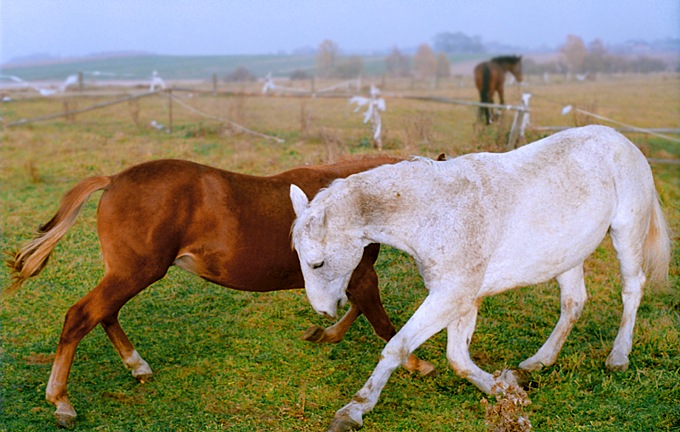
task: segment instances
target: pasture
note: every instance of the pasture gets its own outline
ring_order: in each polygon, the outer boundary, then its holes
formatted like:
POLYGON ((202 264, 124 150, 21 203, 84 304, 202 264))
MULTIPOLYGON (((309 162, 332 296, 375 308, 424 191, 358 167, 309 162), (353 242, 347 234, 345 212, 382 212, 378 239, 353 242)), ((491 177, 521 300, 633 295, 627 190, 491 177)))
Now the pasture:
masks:
MULTIPOLYGON (((210 430, 259 431, 321 431, 371 374, 384 344, 361 316, 339 344, 315 345, 300 339, 308 325, 330 325, 309 306, 303 290, 257 294, 224 289, 173 267, 166 277, 128 302, 119 317, 133 343, 155 372, 153 381, 139 384, 124 367, 100 326, 80 342, 69 382, 70 399, 78 412, 77 430, 123 431, 210 430)), ((173 132, 149 127, 151 121, 167 124, 170 104, 161 94, 66 118, 0 129, 0 241, 3 250, 16 249, 56 212, 61 195, 85 176, 114 173, 139 162, 162 158, 181 158, 249 174, 269 175, 297 166, 373 154, 370 128, 343 98, 255 97, 251 96, 180 94, 185 103, 217 117, 229 119, 261 133, 284 139, 282 143, 246 134, 173 104, 173 132)), ((528 417, 537 431, 612 431, 677 430, 680 426, 680 221, 680 176, 677 165, 652 164, 656 184, 675 239, 668 287, 648 287, 638 313, 628 371, 608 373, 603 365, 619 326, 621 304, 618 268, 608 239, 586 263, 586 283, 589 299, 554 366, 530 374, 528 417)), ((45 389, 66 310, 97 283, 104 273, 94 221, 99 194, 93 195, 75 226, 58 245, 45 270, 0 304, 0 431, 42 431, 54 427, 53 406, 44 401, 45 389)), ((383 152, 401 157, 505 150, 505 132, 502 127, 476 125, 476 108, 398 98, 397 94, 427 94, 477 101, 472 81, 449 80, 435 88, 390 80, 384 89, 387 111, 383 113, 383 152)), ((486 431, 483 393, 453 373, 446 360, 446 337, 440 332, 415 352, 438 367, 438 376, 423 378, 399 368, 388 382, 375 409, 364 418, 364 431, 486 431)), ((561 115, 562 107, 569 104, 619 121, 648 128, 680 127, 680 87, 677 76, 643 76, 631 75, 584 82, 542 82, 537 78, 529 79, 533 125, 580 125, 592 120, 583 116, 561 115)), ((470 349, 474 362, 487 371, 513 368, 538 349, 550 333, 559 316, 559 291, 555 281, 491 297, 483 301, 470 349)), ((412 258, 391 248, 382 248, 377 267, 385 310, 399 329, 426 295, 412 258)), ((33 98, 22 94, 0 106, 0 115, 7 122, 93 105, 111 99, 110 95, 33 98)), ((627 134, 650 158, 680 159, 680 144, 645 134, 627 134)), ((505 102, 518 103, 519 91, 508 85, 505 102)), ((526 140, 533 141, 548 133, 529 129, 526 140)), ((0 288, 9 285, 9 272, 0 269, 0 288)), ((262 84, 251 84, 248 90, 258 92, 262 84)))

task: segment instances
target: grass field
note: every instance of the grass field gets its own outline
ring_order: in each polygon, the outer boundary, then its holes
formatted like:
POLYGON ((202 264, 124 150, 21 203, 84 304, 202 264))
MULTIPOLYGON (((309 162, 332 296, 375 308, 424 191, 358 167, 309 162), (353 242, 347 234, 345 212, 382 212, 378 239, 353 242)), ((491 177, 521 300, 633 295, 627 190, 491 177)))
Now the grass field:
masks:
MULTIPOLYGON (((70 398, 78 413, 78 431, 171 431, 214 430, 255 431, 320 431, 368 378, 384 345, 362 316, 338 345, 314 345, 299 339, 309 324, 330 325, 312 311, 302 290, 259 294, 225 290, 173 267, 166 277, 130 301, 121 311, 121 323, 156 374, 151 382, 140 384, 126 371, 102 329, 98 327, 80 343, 69 381, 70 398)), ((151 120, 167 124, 169 106, 166 97, 152 97, 62 119, 0 130, 0 231, 2 250, 15 249, 55 213, 61 195, 85 176, 113 173, 142 161, 169 157, 187 159, 239 172, 267 176, 299 165, 320 163, 376 152, 370 147, 370 129, 343 99, 260 98, 194 95, 182 100, 201 110, 285 140, 282 144, 242 133, 174 105, 172 133, 148 127, 151 120)), ((677 165, 652 165, 665 213, 675 234, 670 286, 648 288, 639 310, 629 370, 617 374, 606 371, 604 361, 618 329, 621 306, 618 270, 611 245, 607 239, 585 264, 589 301, 555 365, 530 375, 528 415, 536 431, 680 431, 680 248, 677 235, 680 228, 680 176, 677 165)), ((0 304, 0 431, 42 431, 54 427, 53 406, 44 401, 45 388, 66 310, 96 284, 104 272, 94 223, 98 195, 93 196, 71 232, 60 242, 43 274, 27 282, 17 294, 0 304)), ((364 431, 485 431, 483 394, 452 371, 445 358, 446 336, 440 332, 415 352, 438 367, 439 375, 423 379, 399 368, 389 381, 376 408, 364 417, 364 431)), ((532 125, 571 125, 587 123, 588 118, 559 115, 563 105, 572 104, 600 115, 642 127, 680 127, 680 87, 677 76, 620 76, 594 82, 531 84, 532 125)), ((559 293, 555 281, 485 299, 470 350, 475 362, 486 371, 515 367, 543 344, 559 316, 559 293)), ((387 110, 383 116, 385 153, 406 157, 415 153, 431 157, 505 148, 504 131, 475 125, 475 108, 387 97, 387 110)), ((403 325, 426 295, 412 259, 397 250, 383 247, 377 266, 385 308, 397 327, 403 325)), ((63 111, 65 105, 82 108, 111 98, 72 95, 65 99, 27 98, 21 95, 0 107, 5 122, 63 111)), ((428 94, 475 100, 475 89, 452 80, 435 89, 388 81, 385 92, 428 94)), ((680 145, 654 136, 629 134, 649 157, 680 159, 680 145)), ((9 285, 9 272, 1 269, 0 287, 9 285)), ((539 139, 545 133, 529 130, 527 139, 539 139)), ((511 88, 506 99, 518 101, 518 93, 511 88)))

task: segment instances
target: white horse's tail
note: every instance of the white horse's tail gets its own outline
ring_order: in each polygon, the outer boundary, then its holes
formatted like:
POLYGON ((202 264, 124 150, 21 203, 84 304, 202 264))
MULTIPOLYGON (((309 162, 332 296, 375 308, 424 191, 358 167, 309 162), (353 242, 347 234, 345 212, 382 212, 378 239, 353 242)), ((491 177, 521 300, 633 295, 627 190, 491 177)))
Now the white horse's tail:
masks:
POLYGON ((666 283, 668 280, 668 275, 671 256, 671 245, 670 230, 663 213, 657 196, 654 202, 648 230, 643 246, 643 269, 651 283, 666 283))

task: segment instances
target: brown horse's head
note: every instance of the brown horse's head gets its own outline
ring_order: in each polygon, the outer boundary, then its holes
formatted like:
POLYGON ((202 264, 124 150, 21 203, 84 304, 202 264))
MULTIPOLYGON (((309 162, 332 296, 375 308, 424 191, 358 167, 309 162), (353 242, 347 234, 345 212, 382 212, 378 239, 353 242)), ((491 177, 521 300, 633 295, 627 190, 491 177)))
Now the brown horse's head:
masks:
POLYGON ((522 56, 509 56, 510 62, 510 69, 508 69, 510 73, 514 75, 517 82, 522 82, 522 56))
POLYGON ((520 83, 523 79, 522 70, 522 56, 501 56, 501 57, 492 58, 492 62, 499 64, 506 72, 512 73, 516 80, 520 83))

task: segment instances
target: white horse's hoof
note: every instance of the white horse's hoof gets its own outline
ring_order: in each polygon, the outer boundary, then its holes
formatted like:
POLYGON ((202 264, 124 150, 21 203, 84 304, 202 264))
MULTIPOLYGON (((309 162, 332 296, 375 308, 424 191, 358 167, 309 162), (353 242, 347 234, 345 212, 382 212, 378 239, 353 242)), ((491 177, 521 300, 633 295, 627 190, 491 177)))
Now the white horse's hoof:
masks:
POLYGON ((358 423, 350 418, 346 417, 339 418, 336 416, 329 426, 326 432, 343 432, 356 431, 362 428, 362 424, 358 423))
POLYGON ((519 364, 519 368, 525 371, 538 371, 542 369, 545 365, 544 363, 536 360, 532 358, 529 358, 519 364))
POLYGON ((344 432, 355 431, 361 429, 363 425, 362 418, 362 412, 360 407, 351 403, 337 411, 333 420, 329 426, 326 432, 344 432))
POLYGON ((515 371, 506 369, 501 372, 499 379, 500 380, 509 385, 512 385, 519 386, 519 382, 517 374, 515 371))
POLYGON ((622 372, 628 369, 629 363, 628 357, 623 355, 612 352, 607 358, 605 363, 607 367, 610 371, 622 372))

